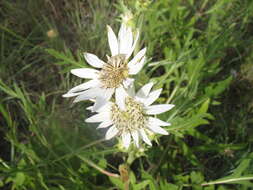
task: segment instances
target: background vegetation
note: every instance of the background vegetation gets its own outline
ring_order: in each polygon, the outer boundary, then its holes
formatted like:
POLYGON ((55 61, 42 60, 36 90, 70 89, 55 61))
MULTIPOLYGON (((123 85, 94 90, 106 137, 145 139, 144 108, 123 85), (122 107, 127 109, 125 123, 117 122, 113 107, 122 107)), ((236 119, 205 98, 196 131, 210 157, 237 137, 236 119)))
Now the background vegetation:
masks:
MULTIPOLYGON (((149 59, 145 67, 137 78, 137 85, 141 86, 150 80, 156 82, 155 88, 165 88, 158 103, 172 103, 177 106, 170 112, 163 114, 161 118, 171 122, 172 126, 167 128, 170 132, 170 136, 163 136, 150 148, 135 160, 126 176, 130 184, 130 189, 171 190, 189 189, 220 190, 238 189, 243 190, 252 189, 253 168, 252 161, 253 130, 252 125, 253 65, 253 2, 249 0, 159 0, 155 1, 141 0, 125 1, 125 5, 134 13, 135 22, 141 29, 141 39, 139 47, 147 46, 149 59)), ((118 166, 126 160, 127 154, 119 151, 115 145, 116 141, 103 142, 104 131, 95 130, 93 125, 85 124, 87 102, 72 105, 71 100, 62 98, 62 94, 82 81, 70 75, 69 69, 87 66, 81 53, 85 51, 91 52, 103 58, 109 53, 105 29, 107 24, 112 26, 116 32, 120 25, 119 16, 124 10, 121 1, 95 0, 23 0, 9 1, 0 1, 0 151, 0 185, 1 189, 36 190, 126 189, 120 178, 108 177, 103 171, 119 174, 118 166)))

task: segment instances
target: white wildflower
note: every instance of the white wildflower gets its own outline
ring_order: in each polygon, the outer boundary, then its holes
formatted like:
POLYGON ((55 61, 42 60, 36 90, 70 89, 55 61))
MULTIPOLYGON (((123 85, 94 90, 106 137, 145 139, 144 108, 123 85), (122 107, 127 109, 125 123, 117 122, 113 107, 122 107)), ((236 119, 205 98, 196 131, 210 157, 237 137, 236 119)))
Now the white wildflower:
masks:
POLYGON ((135 55, 131 61, 127 61, 132 54, 137 42, 139 37, 139 33, 134 37, 133 33, 130 27, 126 26, 126 24, 122 23, 117 37, 109 25, 108 28, 108 40, 111 52, 111 57, 107 56, 107 62, 100 60, 96 55, 88 53, 84 53, 84 57, 89 64, 97 69, 86 68, 72 69, 71 73, 81 78, 92 79, 88 81, 69 90, 63 97, 72 97, 77 96, 74 100, 74 102, 77 102, 90 99, 95 99, 95 103, 93 109, 95 111, 106 103, 106 101, 110 100, 113 94, 116 93, 116 99, 119 95, 119 90, 123 85, 126 89, 135 80, 130 77, 136 74, 140 71, 144 64, 145 60, 145 56, 146 48, 142 49, 135 55))
POLYGON ((139 148, 139 139, 141 139, 146 143, 151 146, 152 145, 148 136, 153 133, 156 133, 164 135, 168 135, 168 132, 160 126, 169 126, 170 124, 159 119, 151 116, 165 112, 173 108, 175 106, 171 104, 150 105, 160 96, 162 89, 160 89, 150 92, 153 85, 153 83, 149 83, 145 85, 135 94, 133 88, 131 88, 126 92, 123 87, 119 87, 118 92, 118 97, 116 97, 116 103, 109 102, 101 108, 97 110, 97 114, 92 116, 85 121, 88 122, 101 122, 98 126, 98 128, 105 128, 109 127, 106 133, 105 138, 108 140, 116 136, 121 136, 124 147, 128 148, 131 143, 132 138, 134 143, 139 148))

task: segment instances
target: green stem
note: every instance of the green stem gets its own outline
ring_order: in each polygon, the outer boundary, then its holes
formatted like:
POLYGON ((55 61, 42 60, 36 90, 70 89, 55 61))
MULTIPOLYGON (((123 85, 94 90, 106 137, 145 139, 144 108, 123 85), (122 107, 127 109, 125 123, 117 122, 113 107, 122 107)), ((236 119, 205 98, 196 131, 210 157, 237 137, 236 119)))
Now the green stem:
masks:
POLYGON ((176 86, 168 99, 167 98, 166 104, 168 104, 172 99, 176 93, 179 87, 179 86, 180 85, 176 86))
POLYGON ((109 172, 101 168, 100 167, 89 160, 83 157, 80 157, 82 160, 90 166, 96 169, 100 172, 110 177, 120 178, 118 177, 121 177, 117 174, 109 172))
POLYGON ((129 152, 127 160, 127 164, 130 166, 135 159, 135 158, 134 154, 135 156, 134 151, 130 151, 132 152, 129 152))
POLYGON ((205 186, 217 184, 229 183, 239 181, 248 180, 252 180, 253 178, 253 177, 241 177, 239 178, 233 178, 225 180, 217 181, 210 182, 201 184, 201 186, 205 186))

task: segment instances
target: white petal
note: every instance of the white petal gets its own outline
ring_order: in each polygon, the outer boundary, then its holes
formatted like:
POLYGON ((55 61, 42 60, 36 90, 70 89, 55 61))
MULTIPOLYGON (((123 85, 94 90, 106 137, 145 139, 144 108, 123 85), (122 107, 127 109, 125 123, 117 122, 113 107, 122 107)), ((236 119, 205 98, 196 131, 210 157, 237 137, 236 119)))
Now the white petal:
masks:
POLYGON ((85 91, 81 92, 81 94, 76 97, 73 102, 75 103, 78 102, 85 100, 91 99, 96 97, 96 96, 102 92, 103 92, 103 89, 102 89, 98 87, 94 87, 96 88, 91 88, 85 91))
POLYGON ((143 98, 149 95, 150 91, 153 86, 153 84, 155 83, 151 82, 145 85, 138 91, 136 95, 143 98))
POLYGON ((114 88, 107 88, 105 94, 104 93, 103 98, 104 96, 107 101, 110 100, 115 90, 114 88))
MULTIPOLYGON (((77 96, 83 94, 83 91, 81 92, 74 93, 70 92, 69 94, 69 92, 65 94, 64 94, 61 96, 65 98, 77 96)), ((85 92, 85 91, 84 90, 84 92, 85 92)))
POLYGON ((130 67, 134 66, 139 63, 141 59, 145 56, 146 50, 146 48, 144 48, 138 52, 134 57, 128 64, 128 67, 130 67))
POLYGON ((115 126, 111 126, 113 127, 110 127, 106 133, 105 138, 107 140, 109 140, 118 134, 119 131, 118 130, 115 126))
POLYGON ((164 135, 168 135, 169 133, 164 129, 156 125, 148 125, 148 128, 152 130, 153 132, 164 135))
POLYGON ((82 68, 78 69, 73 69, 72 68, 71 73, 81 78, 85 78, 92 79, 97 78, 99 71, 95 70, 96 69, 85 68, 82 68))
POLYGON ((104 106, 107 102, 104 98, 100 97, 96 97, 96 100, 94 106, 93 104, 92 112, 97 112, 98 109, 104 106))
POLYGON ((133 36, 131 28, 126 26, 126 24, 122 23, 120 28, 118 36, 119 48, 119 54, 123 54, 128 55, 130 52, 132 48, 133 42, 133 36))
POLYGON ((122 86, 121 86, 117 88, 115 93, 115 97, 116 103, 119 107, 121 110, 125 110, 125 99, 128 95, 122 86))
POLYGON ((128 88, 128 85, 129 87, 132 83, 133 85, 134 79, 130 78, 126 78, 123 82, 124 87, 127 88, 128 88))
POLYGON ((123 146, 128 149, 130 145, 131 141, 131 137, 130 133, 126 132, 122 134, 122 138, 123 146))
POLYGON ((117 50, 119 50, 117 37, 116 36, 111 27, 109 26, 107 26, 108 34, 108 40, 112 56, 116 55, 120 52, 117 50))
POLYGON ((152 146, 152 144, 148 137, 147 136, 144 130, 142 129, 139 130, 139 131, 142 138, 145 143, 151 146, 152 146))
POLYGON ((159 104, 161 105, 156 105, 148 106, 146 112, 146 114, 151 115, 155 114, 159 114, 167 111, 173 108, 175 106, 171 104, 159 104))
POLYGON ((131 55, 134 50, 139 38, 139 30, 137 30, 137 31, 134 42, 129 52, 126 57, 127 60, 131 55))
POLYGON ((110 113, 106 112, 103 112, 96 114, 86 119, 85 122, 92 123, 100 122, 105 121, 110 119, 110 113))
POLYGON ((103 89, 103 91, 99 94, 96 96, 96 101, 93 107, 93 111, 96 111, 107 103, 107 101, 111 98, 114 91, 114 89, 103 89))
POLYGON ((166 126, 170 126, 171 124, 161 120, 157 118, 151 117, 147 118, 149 119, 149 124, 151 125, 166 126))
POLYGON ((136 96, 135 95, 135 87, 133 83, 131 83, 127 88, 126 86, 127 91, 126 89, 128 95, 130 95, 132 97, 136 96))
POLYGON ((86 107, 86 110, 92 111, 93 106, 88 106, 90 107, 86 107))
POLYGON ((140 60, 141 61, 136 64, 131 66, 131 68, 129 65, 129 73, 130 75, 134 75, 138 73, 142 68, 144 66, 145 60, 147 58, 144 57, 140 60))
POLYGON ((145 98, 141 98, 137 96, 135 96, 134 99, 138 102, 140 102, 144 104, 144 108, 145 107, 144 100, 145 102, 145 98))
POLYGON ((115 103, 109 102, 107 102, 107 103, 96 111, 97 112, 110 112, 111 108, 111 106, 115 103))
POLYGON ((99 84, 98 80, 91 80, 87 82, 79 85, 69 90, 68 93, 71 93, 85 90, 92 87, 97 86, 99 84))
POLYGON ((66 94, 62 95, 64 97, 71 97, 81 95, 85 95, 91 91, 92 91, 97 88, 99 88, 95 86, 99 86, 99 84, 100 84, 98 80, 91 80, 87 82, 77 86, 69 90, 66 94), (82 90, 86 90, 87 91, 82 91, 82 90), (95 87, 95 88, 91 88, 91 87, 95 87), (91 89, 88 89, 89 88, 91 89))
POLYGON ((98 125, 97 129, 102 128, 106 128, 112 125, 114 123, 110 120, 106 120, 99 124, 99 127, 98 125))
POLYGON ((149 94, 148 98, 144 99, 143 103, 144 103, 145 106, 149 106, 150 105, 154 102, 155 102, 156 99, 158 99, 162 91, 162 89, 158 89, 158 90, 153 91, 149 94))
POLYGON ((131 134, 134 140, 134 142, 137 148, 138 146, 139 148, 139 135, 137 131, 133 131, 132 133, 131 131, 131 134))
POLYGON ((102 68, 105 63, 105 62, 99 59, 96 55, 88 53, 84 53, 84 56, 86 60, 88 63, 89 64, 94 67, 98 68, 102 68))

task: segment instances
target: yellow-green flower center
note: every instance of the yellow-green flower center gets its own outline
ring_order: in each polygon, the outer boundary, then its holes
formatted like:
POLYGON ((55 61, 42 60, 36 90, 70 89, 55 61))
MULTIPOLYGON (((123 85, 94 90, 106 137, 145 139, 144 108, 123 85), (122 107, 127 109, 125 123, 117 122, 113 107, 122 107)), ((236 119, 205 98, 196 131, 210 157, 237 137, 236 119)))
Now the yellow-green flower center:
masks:
POLYGON ((137 130, 145 127, 147 123, 147 118, 144 111, 143 106, 141 103, 137 102, 132 98, 131 97, 127 97, 125 100, 125 110, 123 111, 115 104, 112 106, 111 111, 111 118, 113 122, 116 127, 121 133, 124 132, 129 132, 137 130))
POLYGON ((104 88, 117 88, 128 76, 128 69, 125 57, 126 56, 122 54, 118 54, 120 55, 113 56, 108 59, 108 61, 101 70, 99 74, 99 79, 101 82, 104 88))

